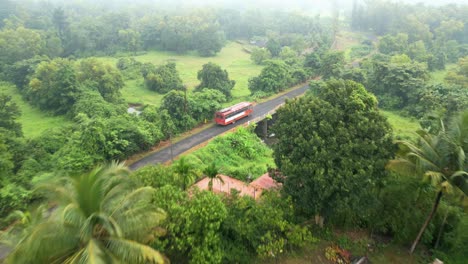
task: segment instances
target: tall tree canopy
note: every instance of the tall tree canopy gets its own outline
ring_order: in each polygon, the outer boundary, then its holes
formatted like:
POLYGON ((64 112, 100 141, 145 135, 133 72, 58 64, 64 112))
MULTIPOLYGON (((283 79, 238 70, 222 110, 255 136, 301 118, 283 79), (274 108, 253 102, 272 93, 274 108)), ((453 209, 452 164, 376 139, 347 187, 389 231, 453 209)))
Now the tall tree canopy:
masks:
POLYGON ((255 92, 276 93, 285 89, 289 87, 288 86, 292 81, 289 66, 285 63, 281 61, 270 61, 265 68, 263 68, 259 76, 249 79, 249 88, 253 95, 255 92))
POLYGON ((120 97, 120 90, 123 88, 124 84, 122 76, 118 70, 114 67, 108 64, 106 64, 93 58, 81 60, 78 69, 77 79, 81 82, 87 81, 86 86, 92 87, 98 90, 101 95, 105 100, 109 102, 113 102, 117 101, 120 97))
POLYGON ((53 113, 63 114, 69 111, 75 102, 80 92, 77 80, 73 62, 67 59, 55 59, 49 62, 45 61, 38 65, 32 78, 29 84, 29 88, 27 95, 31 102, 44 110, 55 112, 53 113))
POLYGON ((176 68, 176 63, 168 63, 157 67, 157 68, 151 65, 147 65, 149 69, 143 72, 143 78, 144 76, 146 86, 151 90, 161 93, 166 93, 173 90, 183 90, 183 84, 178 72, 176 68))
POLYGON ((5 129, 11 131, 18 136, 22 136, 21 124, 16 121, 16 120, 21 114, 20 110, 16 103, 12 101, 12 97, 4 94, 0 94, 0 127, 5 129))
POLYGON ((231 98, 231 91, 235 84, 235 81, 229 79, 228 72, 224 70, 218 65, 210 62, 211 63, 204 64, 202 69, 198 73, 197 78, 202 82, 196 88, 199 89, 208 88, 217 90, 221 92, 229 99, 231 98))
POLYGON ((329 216, 334 212, 346 207, 355 210, 360 208, 361 198, 375 187, 379 185, 385 175, 384 168, 385 164, 392 155, 391 131, 390 126, 384 117, 378 111, 376 98, 361 85, 352 81, 339 81, 333 80, 328 82, 321 88, 317 97, 307 96, 289 101, 277 111, 278 117, 273 129, 278 138, 278 143, 274 145, 274 155, 277 166, 286 177, 284 183, 284 189, 293 199, 301 213, 308 215, 319 214, 323 216, 329 216))

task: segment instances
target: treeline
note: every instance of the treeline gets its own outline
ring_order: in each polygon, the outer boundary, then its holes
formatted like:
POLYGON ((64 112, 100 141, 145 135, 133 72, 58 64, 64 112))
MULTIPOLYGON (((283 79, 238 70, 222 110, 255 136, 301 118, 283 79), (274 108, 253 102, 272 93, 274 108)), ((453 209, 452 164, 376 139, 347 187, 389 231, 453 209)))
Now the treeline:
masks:
POLYGON ((383 36, 379 43, 379 51, 384 54, 390 55, 401 54, 406 54, 413 60, 427 64, 429 70, 436 70, 445 68, 446 63, 456 63, 458 59, 468 55, 468 7, 465 5, 448 5, 440 7, 436 7, 421 5, 408 5, 385 1, 375 1, 369 2, 364 5, 359 4, 355 1, 350 20, 352 29, 367 31, 371 31, 378 35, 383 36))
POLYGON ((6 0, 2 2, 3 9, 0 19, 0 40, 4 47, 0 52, 0 65, 32 57, 36 55, 45 55, 51 57, 83 57, 97 55, 110 55, 120 51, 134 53, 155 49, 179 52, 197 51, 201 56, 214 56, 225 44, 225 40, 249 39, 255 36, 264 36, 269 32, 277 32, 282 35, 293 34, 307 38, 321 32, 322 26, 317 18, 295 13, 264 11, 253 10, 249 11, 242 11, 231 9, 214 9, 180 10, 176 12, 153 6, 139 5, 128 8, 109 9, 98 4, 93 7, 75 2, 61 5, 51 3, 26 1, 12 1, 6 0))

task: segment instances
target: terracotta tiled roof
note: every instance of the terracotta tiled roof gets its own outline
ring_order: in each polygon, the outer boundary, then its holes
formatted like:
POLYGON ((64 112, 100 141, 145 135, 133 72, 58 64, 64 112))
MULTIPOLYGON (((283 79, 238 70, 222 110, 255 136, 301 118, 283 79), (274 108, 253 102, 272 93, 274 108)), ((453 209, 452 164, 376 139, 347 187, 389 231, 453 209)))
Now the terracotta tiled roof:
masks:
POLYGON ((250 183, 250 185, 255 187, 257 188, 266 189, 277 188, 282 185, 270 177, 268 173, 265 173, 265 174, 250 183))
MULTIPOLYGON (((220 175, 224 183, 217 179, 213 179, 213 192, 218 193, 223 193, 230 194, 232 189, 237 190, 241 196, 247 195, 255 199, 261 196, 262 191, 266 189, 274 188, 280 186, 273 179, 268 176, 268 174, 265 174, 250 184, 225 175, 220 175)), ((202 190, 207 190, 209 189, 208 185, 210 180, 207 176, 193 185, 197 187, 202 190)))

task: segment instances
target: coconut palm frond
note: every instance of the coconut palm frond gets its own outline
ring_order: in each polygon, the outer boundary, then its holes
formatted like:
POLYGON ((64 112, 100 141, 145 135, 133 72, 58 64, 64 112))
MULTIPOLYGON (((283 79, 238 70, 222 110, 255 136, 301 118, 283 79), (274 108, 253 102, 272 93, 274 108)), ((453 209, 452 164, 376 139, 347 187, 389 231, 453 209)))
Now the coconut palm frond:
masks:
POLYGON ((430 181, 432 186, 436 187, 440 187, 440 185, 447 179, 445 179, 443 174, 439 172, 433 171, 426 171, 424 174, 423 180, 428 181, 430 181))
MULTIPOLYGON (((141 187, 131 192, 126 194, 121 198, 117 200, 119 202, 114 206, 116 206, 109 215, 112 216, 116 214, 120 214, 124 211, 131 207, 135 206, 135 204, 140 203, 146 202, 148 205, 156 191, 154 188, 147 186, 143 187, 141 187)), ((104 200, 107 201, 107 199, 104 200)))
POLYGON ((70 256, 63 260, 61 259, 56 260, 55 262, 58 263, 69 264, 86 263, 86 259, 84 255, 86 248, 81 248, 81 249, 75 252, 70 256))
POLYGON ((468 172, 464 171, 456 171, 449 179, 449 180, 452 184, 460 189, 464 194, 468 196, 468 172))
POLYGON ((166 263, 166 261, 162 254, 157 251, 149 246, 143 245, 134 241, 120 238, 110 238, 106 240, 107 245, 107 249, 115 256, 120 259, 125 263, 149 263, 160 264, 166 263))
POLYGON ((162 222, 166 219, 166 213, 162 210, 158 209, 160 210, 148 211, 146 213, 130 214, 123 215, 122 218, 124 218, 122 226, 122 230, 124 237, 139 242, 143 242, 147 239, 148 235, 152 233, 152 230, 160 226, 162 222))
POLYGON ((79 244, 79 239, 58 223, 53 221, 46 221, 35 227, 30 234, 17 245, 7 258, 7 263, 50 263, 56 256, 60 256, 74 248, 79 244))
POLYGON ((454 189, 452 185, 447 181, 445 181, 440 184, 440 188, 442 191, 443 192, 448 194, 453 193, 454 189))
POLYGON ((62 219, 64 224, 66 225, 77 226, 81 226, 81 223, 82 225, 84 219, 82 214, 79 210, 79 209, 77 205, 78 204, 72 203, 63 208, 62 215, 62 219))
POLYGON ((102 213, 95 213, 87 218, 85 222, 81 226, 80 236, 82 241, 87 241, 93 238, 101 239, 103 237, 113 236, 118 237, 122 237, 122 232, 120 227, 118 223, 113 219, 102 213))
POLYGON ((42 194, 50 200, 57 201, 61 203, 62 204, 67 204, 71 202, 75 199, 74 194, 69 191, 68 184, 72 181, 66 180, 59 183, 44 184, 40 184, 36 186, 33 192, 38 192, 42 194))
POLYGON ((464 149, 462 147, 458 147, 457 154, 458 159, 457 160, 457 164, 458 168, 463 169, 468 169, 468 161, 466 159, 466 155, 464 149), (467 166, 467 168, 464 167, 467 166))

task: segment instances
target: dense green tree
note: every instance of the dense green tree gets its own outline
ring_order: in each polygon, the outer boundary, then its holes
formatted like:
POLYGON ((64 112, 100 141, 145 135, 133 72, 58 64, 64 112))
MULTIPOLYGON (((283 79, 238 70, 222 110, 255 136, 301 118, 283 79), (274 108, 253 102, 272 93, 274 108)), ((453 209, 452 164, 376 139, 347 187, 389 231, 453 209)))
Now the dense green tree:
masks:
POLYGON ((410 57, 405 54, 398 54, 391 56, 390 61, 391 63, 398 64, 403 64, 410 63, 412 62, 410 57))
POLYGON ((141 45, 141 40, 140 42, 141 37, 139 32, 132 29, 122 29, 118 31, 118 34, 125 51, 133 52, 134 56, 139 49, 141 45))
POLYGON ((166 18, 164 22, 165 22, 162 28, 160 38, 163 49, 177 52, 182 53, 191 49, 191 45, 190 41, 192 37, 193 32, 190 30, 194 30, 189 27, 189 23, 190 18, 188 17, 175 16, 171 18, 166 18))
POLYGON ((358 83, 365 84, 367 81, 367 77, 365 71, 360 68, 351 68, 345 70, 342 76, 344 80, 350 80, 354 81, 358 83))
POLYGON ((194 49, 196 49, 201 56, 213 56, 217 53, 224 47, 225 43, 225 37, 224 32, 219 30, 219 25, 211 23, 202 26, 194 36, 194 49))
POLYGON ((73 61, 66 59, 55 59, 49 62, 46 61, 39 64, 36 69, 29 84, 29 88, 27 91, 27 97, 33 104, 44 110, 48 110, 58 114, 63 114, 69 111, 75 102, 80 92, 73 61))
POLYGON ((428 58, 427 64, 430 71, 441 70, 445 70, 445 68, 447 60, 447 56, 443 48, 441 47, 437 47, 433 49, 432 54, 429 55, 428 58))
POLYGON ((171 119, 170 123, 171 122, 176 130, 171 132, 175 134, 179 132, 184 131, 190 128, 194 125, 195 121, 192 117, 191 112, 191 106, 193 103, 189 97, 188 99, 185 92, 179 91, 175 91, 173 90, 165 95, 162 100, 160 108, 161 112, 162 111, 166 110, 169 115, 171 119))
POLYGON ((155 188, 160 188, 166 186, 172 186, 177 187, 179 186, 176 181, 172 168, 164 165, 159 164, 155 165, 145 166, 132 173, 129 178, 135 179, 139 185, 144 186, 149 186, 155 188))
POLYGON ((266 47, 270 52, 273 57, 278 57, 281 51, 281 46, 279 42, 277 40, 273 39, 269 39, 266 44, 266 47))
POLYGON ((442 127, 438 134, 434 135, 424 131, 419 131, 417 140, 415 142, 407 141, 399 141, 400 151, 395 159, 390 162, 388 167, 397 172, 412 175, 417 175, 430 180, 435 186, 437 193, 435 201, 429 214, 411 247, 410 253, 413 253, 423 234, 437 210, 443 194, 451 191, 453 187, 457 187, 466 195, 468 195, 468 162, 464 153, 467 146, 468 130, 468 112, 464 112, 459 118, 452 123, 449 132, 442 127))
POLYGON ((291 84, 291 76, 289 70, 290 70, 288 65, 281 61, 271 61, 263 68, 259 76, 249 79, 249 88, 252 94, 259 92, 272 93, 276 93, 285 89, 291 84))
POLYGON ((45 57, 36 56, 30 59, 18 61, 14 63, 4 67, 3 71, 5 75, 6 80, 16 85, 19 90, 23 93, 25 93, 29 84, 31 78, 35 71, 36 66, 40 63, 49 60, 45 57))
POLYGON ((428 56, 427 52, 426 47, 423 41, 420 40, 410 44, 408 48, 408 54, 410 57, 412 59, 419 62, 427 62, 428 56))
POLYGON ((456 34, 462 32, 464 27, 463 21, 459 21, 455 19, 449 19, 451 20, 447 20, 441 21, 440 25, 435 30, 435 34, 438 39, 445 41, 452 39, 454 39, 456 34))
POLYGON ((118 60, 116 64, 116 67, 120 70, 122 74, 125 79, 136 79, 140 77, 141 77, 142 72, 143 64, 135 59, 136 58, 123 57, 118 60))
POLYGON ((269 50, 265 48, 258 48, 256 47, 252 50, 251 55, 251 60, 256 64, 260 65, 264 64, 267 60, 271 59, 271 54, 269 50))
POLYGON ((37 31, 22 27, 19 27, 15 29, 4 29, 0 31, 0 46, 2 47, 0 50, 0 66, 4 66, 1 64, 10 64, 19 61, 32 58, 36 55, 40 55, 45 43, 41 36, 37 31))
POLYGON ((426 22, 420 19, 419 19, 417 15, 415 14, 409 14, 411 15, 407 15, 401 23, 403 24, 403 30, 408 34, 408 38, 409 42, 413 42, 422 41, 425 43, 430 43, 433 37, 433 33, 431 31, 429 24, 425 23, 426 22))
POLYGON ((425 86, 425 82, 428 78, 428 73, 424 66, 418 63, 402 63, 404 64, 389 63, 374 61, 372 65, 372 69, 370 73, 368 73, 368 88, 378 96, 380 105, 385 108, 396 109, 401 109, 417 103, 419 94, 425 86))
POLYGON ((175 90, 183 90, 184 88, 183 84, 176 67, 175 63, 167 63, 151 70, 147 74, 143 73, 146 87, 154 91, 161 93, 166 93, 175 90))
POLYGON ((118 70, 110 65, 97 60, 98 59, 91 58, 89 59, 81 60, 78 67, 77 80, 81 83, 86 83, 86 86, 94 88, 98 90, 101 95, 106 101, 111 102, 115 102, 119 100, 121 96, 119 91, 124 87, 124 82, 122 76, 118 70))
POLYGON ((300 54, 307 48, 309 44, 308 41, 304 35, 300 34, 284 34, 280 36, 280 43, 282 47, 287 46, 291 47, 295 52, 296 50, 296 54, 300 54))
POLYGON ((105 101, 99 92, 95 90, 84 89, 73 106, 71 112, 72 116, 76 116, 80 114, 84 114, 91 118, 99 118, 97 117, 105 118, 109 118, 116 115, 120 115, 126 113, 127 106, 124 104, 113 104, 105 101))
POLYGON ((404 53, 407 51, 408 47, 408 35, 403 33, 400 33, 396 35, 387 35, 383 37, 382 38, 379 42, 378 50, 382 53, 391 55, 395 54, 399 54, 404 53))
POLYGON ((291 48, 287 46, 286 46, 281 49, 279 56, 282 60, 283 60, 289 65, 293 65, 298 63, 299 59, 298 55, 297 57, 297 52, 291 48))
POLYGON ((205 88, 200 91, 195 92, 191 96, 191 114, 195 120, 200 121, 204 121, 212 119, 215 112, 222 108, 222 103, 226 102, 226 96, 220 92, 221 91, 205 88))
POLYGON ((304 67, 310 72, 312 76, 318 75, 320 74, 320 70, 322 66, 321 62, 321 58, 320 54, 316 52, 314 52, 307 54, 305 57, 304 63, 304 67))
POLYGON ((75 178, 67 178, 62 182, 43 187, 52 202, 61 204, 59 208, 46 219, 37 224, 29 233, 14 249, 7 258, 7 263, 48 263, 56 261, 73 263, 78 262, 86 262, 93 259, 99 262, 164 263, 164 257, 157 251, 146 245, 155 239, 155 229, 165 217, 165 213, 150 203, 155 191, 152 187, 147 187, 132 189, 128 179, 128 170, 121 165, 113 164, 105 167, 99 167, 88 173, 75 178))
POLYGON ((154 197, 155 205, 165 210, 168 215, 168 220, 163 226, 168 230, 168 235, 163 239, 161 244, 156 244, 157 248, 163 248, 174 262, 181 263, 222 263, 224 252, 221 242, 220 230, 224 220, 227 216, 226 208, 218 196, 210 192, 205 192, 193 191, 190 197, 186 193, 175 187, 171 186, 165 186, 160 188, 154 197))
POLYGON ((344 69, 344 53, 340 51, 327 51, 321 58, 321 63, 320 61, 321 66, 320 71, 321 74, 323 79, 337 78, 341 77, 341 75, 344 69))
POLYGON ((452 84, 459 85, 463 87, 468 87, 468 56, 463 58, 459 59, 457 66, 457 68, 453 71, 449 71, 446 76, 445 79, 447 82, 452 84))
POLYGON ((417 116, 423 116, 421 123, 423 128, 432 129, 440 125, 439 119, 446 121, 455 114, 468 108, 468 90, 459 85, 435 84, 426 86, 418 95, 419 99, 418 105, 413 105, 411 113, 413 113, 417 116), (434 122, 426 123, 431 120, 434 122), (438 115, 434 116, 436 112, 438 115))
POLYGON ((160 121, 161 131, 163 134, 165 139, 170 138, 176 133, 177 133, 177 129, 178 130, 175 124, 174 124, 172 116, 170 115, 167 109, 160 109, 160 121))
POLYGON ((274 155, 277 166, 286 177, 284 184, 284 189, 293 199, 299 212, 307 216, 311 216, 315 214, 332 217, 335 212, 347 208, 361 215, 366 208, 360 201, 367 194, 382 183, 385 175, 384 168, 385 164, 392 155, 391 134, 390 126, 384 117, 378 111, 376 98, 365 90, 363 86, 352 81, 329 81, 323 89, 319 91, 317 97, 307 96, 287 102, 284 106, 277 111, 278 117, 273 129, 278 139, 278 143, 274 145, 274 155))
POLYGON ((268 259, 273 263, 273 259, 290 250, 302 247, 307 243, 312 243, 314 239, 306 227, 301 227, 292 223, 294 205, 289 197, 284 197, 273 191, 261 193, 262 195, 257 201, 247 196, 240 197, 235 193, 225 199, 226 207, 228 211, 227 217, 222 226, 222 239, 225 252, 224 262, 229 263, 248 263, 252 262, 252 257, 257 256, 263 259, 268 259))
POLYGON ((464 53, 463 51, 463 47, 455 40, 450 40, 445 43, 445 50, 447 57, 447 61, 450 63, 456 63, 461 56, 462 58, 464 53))
POLYGON ((217 90, 221 92, 225 95, 228 100, 232 97, 231 91, 235 85, 235 81, 229 79, 228 72, 224 70, 218 65, 210 62, 211 63, 204 64, 201 70, 198 71, 197 78, 201 82, 196 89, 200 89, 207 88, 217 90))
POLYGON ((52 20, 54 25, 58 36, 63 44, 64 43, 65 43, 70 34, 70 26, 68 21, 67 20, 67 16, 65 13, 64 9, 60 7, 53 9, 52 20))
POLYGON ((21 111, 15 102, 13 102, 11 96, 4 94, 0 94, 0 128, 2 128, 13 132, 17 136, 22 136, 22 131, 21 124, 17 122, 17 118, 21 116, 21 111))

